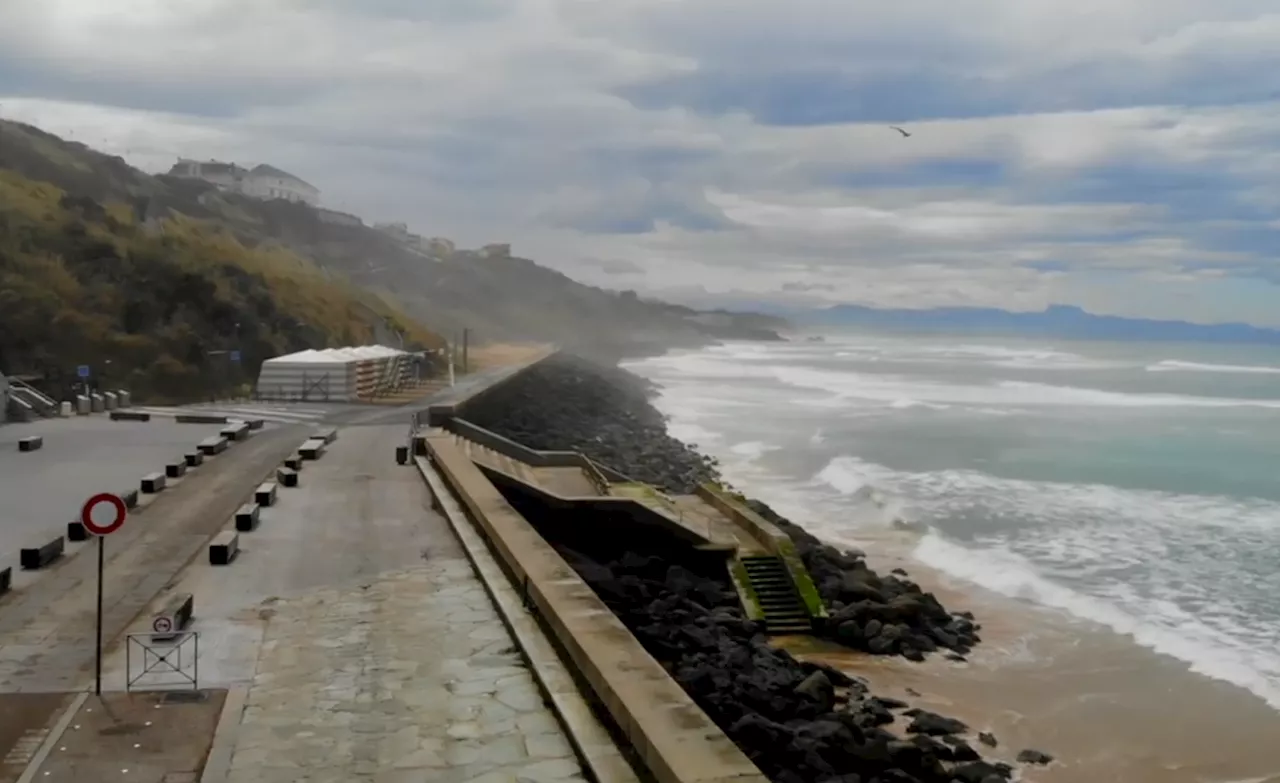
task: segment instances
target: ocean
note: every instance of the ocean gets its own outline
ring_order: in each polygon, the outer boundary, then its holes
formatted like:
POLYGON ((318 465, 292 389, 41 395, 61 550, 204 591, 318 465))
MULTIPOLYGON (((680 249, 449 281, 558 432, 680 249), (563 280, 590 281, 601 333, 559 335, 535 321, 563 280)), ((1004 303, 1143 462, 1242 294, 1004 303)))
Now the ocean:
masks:
POLYGON ((670 417, 670 433, 721 459, 725 477, 820 535, 851 545, 873 530, 898 529, 910 537, 911 556, 932 569, 1061 616, 1107 627, 1210 677, 1246 689, 1280 711, 1280 350, 1272 348, 826 333, 824 342, 733 343, 630 362, 625 367, 660 384, 659 408, 670 417))

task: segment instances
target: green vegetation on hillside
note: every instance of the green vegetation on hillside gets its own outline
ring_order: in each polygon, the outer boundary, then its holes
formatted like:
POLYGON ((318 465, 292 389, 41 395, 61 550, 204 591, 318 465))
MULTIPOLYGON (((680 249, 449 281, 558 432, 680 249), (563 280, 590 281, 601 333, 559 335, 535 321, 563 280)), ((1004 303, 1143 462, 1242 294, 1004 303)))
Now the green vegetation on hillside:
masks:
POLYGON ((372 343, 375 329, 383 323, 404 334, 407 347, 438 347, 441 339, 404 315, 392 301, 330 278, 306 259, 280 247, 248 247, 218 224, 179 215, 142 225, 130 204, 69 194, 56 187, 0 168, 0 368, 10 373, 38 375, 49 392, 63 392, 72 383, 76 365, 89 364, 103 382, 130 388, 143 397, 180 400, 207 395, 250 380, 264 358, 310 347, 372 343), (243 354, 239 367, 228 361, 231 349, 243 354))

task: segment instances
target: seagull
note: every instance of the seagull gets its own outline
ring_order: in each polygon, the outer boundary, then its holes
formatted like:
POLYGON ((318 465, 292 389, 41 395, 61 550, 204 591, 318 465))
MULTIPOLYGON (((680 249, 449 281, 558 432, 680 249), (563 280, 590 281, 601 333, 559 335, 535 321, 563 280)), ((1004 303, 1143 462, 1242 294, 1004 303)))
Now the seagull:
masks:
POLYGON ((905 130, 899 127, 895 126, 890 126, 890 128, 899 132, 904 138, 912 136, 911 134, 905 130))

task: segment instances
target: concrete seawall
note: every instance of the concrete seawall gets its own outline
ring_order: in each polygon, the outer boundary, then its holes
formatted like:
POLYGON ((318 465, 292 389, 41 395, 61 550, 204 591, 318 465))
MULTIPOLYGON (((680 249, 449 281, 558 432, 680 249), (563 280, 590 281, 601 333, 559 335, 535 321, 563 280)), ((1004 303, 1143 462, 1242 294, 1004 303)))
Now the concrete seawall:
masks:
POLYGON ((593 591, 535 529, 507 501, 455 443, 449 432, 426 432, 419 442, 480 531, 514 585, 522 591, 594 698, 631 745, 648 773, 660 783, 765 783, 765 776, 679 686, 593 591))

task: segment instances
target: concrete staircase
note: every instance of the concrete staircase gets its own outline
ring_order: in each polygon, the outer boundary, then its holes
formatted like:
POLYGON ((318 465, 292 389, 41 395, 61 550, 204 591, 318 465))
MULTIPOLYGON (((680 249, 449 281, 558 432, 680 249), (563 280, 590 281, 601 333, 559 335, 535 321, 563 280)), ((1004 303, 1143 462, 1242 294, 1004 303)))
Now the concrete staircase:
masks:
POLYGON ((453 438, 458 447, 476 464, 496 470, 535 486, 541 486, 534 468, 526 463, 514 459, 495 450, 455 434, 453 438))
POLYGON ((740 557, 758 604, 764 613, 767 632, 774 634, 807 634, 812 632, 812 623, 805 606, 795 587, 794 583, 781 558, 770 555, 745 555, 740 557))
POLYGON ((49 418, 58 416, 58 403, 24 382, 13 378, 8 378, 11 409, 10 413, 13 418, 20 420, 30 420, 35 416, 49 418))

